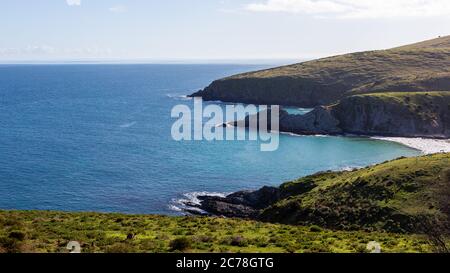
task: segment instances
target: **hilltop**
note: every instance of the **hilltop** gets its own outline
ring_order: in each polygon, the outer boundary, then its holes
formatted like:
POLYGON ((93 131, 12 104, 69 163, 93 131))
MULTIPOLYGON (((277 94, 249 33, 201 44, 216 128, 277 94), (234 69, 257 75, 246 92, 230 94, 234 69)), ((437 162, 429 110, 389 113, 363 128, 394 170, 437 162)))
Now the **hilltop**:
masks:
POLYGON ((260 104, 268 104, 291 105, 303 107, 312 107, 334 103, 343 98, 353 95, 378 92, 425 92, 430 90, 441 91, 450 91, 450 35, 440 38, 386 50, 367 51, 336 56, 285 66, 253 72, 245 73, 217 80, 203 90, 193 94, 192 96, 201 96, 205 100, 219 100, 229 102, 236 102, 260 104))

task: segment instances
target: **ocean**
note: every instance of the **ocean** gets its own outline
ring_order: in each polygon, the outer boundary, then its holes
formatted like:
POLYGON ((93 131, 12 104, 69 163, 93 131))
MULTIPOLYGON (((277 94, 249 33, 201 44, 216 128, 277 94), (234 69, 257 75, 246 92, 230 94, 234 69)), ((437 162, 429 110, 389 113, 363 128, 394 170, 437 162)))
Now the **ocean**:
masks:
MULTIPOLYGON (((256 189, 265 185, 278 185, 285 181, 326 170, 339 170, 365 166, 404 156, 415 156, 421 153, 396 143, 359 137, 298 136, 281 134, 279 148, 276 152, 260 152, 260 142, 250 141, 174 141, 171 136, 172 123, 171 110, 177 103, 192 106, 193 102, 183 97, 204 87, 215 79, 234 74, 269 67, 262 65, 179 65, 75 64, 51 65, 0 65, 0 209, 119 212, 176 215, 181 213, 183 199, 193 200, 200 193, 224 194, 235 191, 256 189)), ((290 112, 302 114, 309 110, 289 108, 290 112)))

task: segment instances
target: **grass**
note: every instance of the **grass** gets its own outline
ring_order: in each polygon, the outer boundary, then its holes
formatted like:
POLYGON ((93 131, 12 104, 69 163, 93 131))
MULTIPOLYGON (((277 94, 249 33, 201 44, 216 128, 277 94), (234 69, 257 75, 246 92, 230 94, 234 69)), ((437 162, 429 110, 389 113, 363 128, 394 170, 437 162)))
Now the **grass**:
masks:
POLYGON ((431 251, 426 239, 419 235, 394 234, 385 232, 333 231, 314 226, 294 226, 264 223, 244 220, 207 217, 171 217, 151 215, 132 215, 89 213, 71 213, 40 211, 0 211, 0 252, 35 252, 42 253, 67 252, 66 246, 69 241, 80 241, 83 252, 109 252, 120 253, 124 252, 143 253, 190 252, 250 253, 325 252, 366 252, 366 244, 371 241, 376 241, 381 244, 384 252, 427 252, 431 251))

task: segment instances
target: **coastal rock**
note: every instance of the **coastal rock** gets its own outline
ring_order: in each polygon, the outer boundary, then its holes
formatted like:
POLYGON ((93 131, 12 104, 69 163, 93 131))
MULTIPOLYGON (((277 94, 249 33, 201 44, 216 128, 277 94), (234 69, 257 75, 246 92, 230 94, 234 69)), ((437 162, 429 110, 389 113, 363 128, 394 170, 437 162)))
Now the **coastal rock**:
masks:
POLYGON ((278 201, 280 197, 280 194, 278 188, 270 187, 264 187, 256 191, 242 191, 231 194, 225 197, 209 196, 202 196, 198 197, 201 202, 197 207, 211 214, 229 217, 248 218, 256 218, 259 214, 259 210, 263 209, 278 201))
POLYGON ((446 138, 450 137, 450 92, 441 92, 413 93, 382 93, 378 94, 353 96, 345 99, 332 107, 331 113, 339 122, 339 126, 343 132, 350 134, 357 134, 387 136, 446 138))
MULTIPOLYGON (((324 134, 329 135, 343 135, 348 134, 372 136, 424 137, 429 138, 450 138, 450 91, 442 91, 440 92, 379 93, 352 96, 344 99, 338 103, 328 106, 320 106, 305 115, 292 115, 280 110, 280 131, 304 135, 324 134)), ((249 125, 250 116, 245 119, 245 126, 249 125)), ((260 119, 261 113, 257 113, 256 118, 260 119)))
POLYGON ((339 121, 333 116, 331 111, 329 107, 319 106, 312 111, 304 115, 287 115, 280 119, 280 125, 281 131, 307 135, 312 134, 339 134, 344 132, 339 126, 339 121))
POLYGON ((210 196, 202 196, 198 198, 201 200, 201 204, 199 208, 210 213, 214 215, 235 218, 253 218, 258 215, 258 211, 251 207, 241 204, 233 203, 229 202, 226 198, 210 196))

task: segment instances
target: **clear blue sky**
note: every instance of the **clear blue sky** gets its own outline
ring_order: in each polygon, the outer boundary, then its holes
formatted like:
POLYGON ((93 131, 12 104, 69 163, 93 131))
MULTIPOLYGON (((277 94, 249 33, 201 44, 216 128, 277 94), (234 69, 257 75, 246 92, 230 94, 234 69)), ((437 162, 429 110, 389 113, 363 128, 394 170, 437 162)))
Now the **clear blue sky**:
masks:
POLYGON ((325 56, 340 53, 371 49, 381 49, 450 34, 450 1, 445 0, 248 0, 39 0, 0 0, 0 61, 106 59, 139 60, 173 60, 300 59, 325 56))

